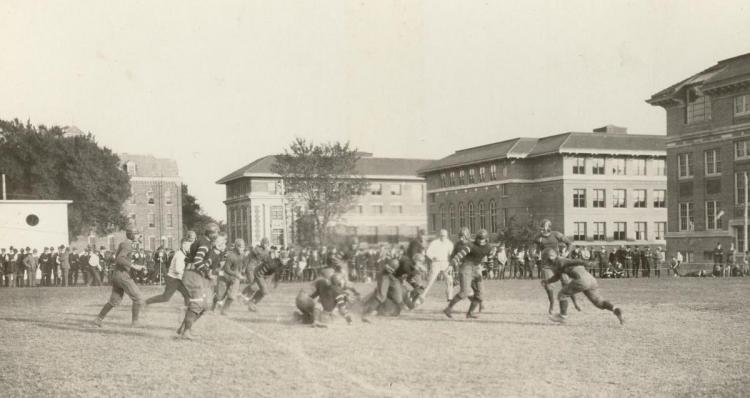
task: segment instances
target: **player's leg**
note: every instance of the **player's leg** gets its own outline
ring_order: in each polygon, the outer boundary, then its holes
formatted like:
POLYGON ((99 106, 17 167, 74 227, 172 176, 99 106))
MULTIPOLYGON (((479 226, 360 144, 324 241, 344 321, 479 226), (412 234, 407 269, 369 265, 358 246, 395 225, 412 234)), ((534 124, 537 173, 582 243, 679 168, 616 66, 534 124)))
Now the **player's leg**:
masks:
POLYGON ((239 288, 240 280, 231 278, 228 282, 227 289, 224 296, 224 303, 221 310, 221 315, 227 315, 230 308, 232 304, 236 299, 239 292, 239 288))
POLYGON ((163 293, 149 298, 145 301, 146 306, 147 305, 166 302, 170 300, 172 296, 178 289, 178 287, 181 283, 181 281, 168 275, 165 279, 165 289, 163 293))
POLYGON ((365 302, 362 317, 363 322, 369 322, 369 316, 376 311, 380 305, 386 301, 392 283, 398 283, 398 281, 393 281, 391 275, 381 271, 377 276, 377 285, 375 290, 369 299, 365 302))
POLYGON ((471 286, 473 275, 473 264, 462 264, 460 270, 458 277, 459 277, 460 291, 449 301, 448 306, 443 310, 444 314, 450 318, 452 318, 452 310, 455 305, 462 300, 469 297, 469 293, 471 290, 471 286))
POLYGON ((231 280, 222 276, 218 278, 216 288, 215 290, 216 292, 213 298, 212 303, 211 311, 215 311, 218 304, 223 306, 223 302, 225 299, 230 286, 231 280))
POLYGON ((593 305, 602 310, 612 311, 618 319, 620 324, 624 324, 623 312, 620 308, 616 308, 610 301, 604 299, 600 296, 598 287, 595 286, 589 289, 583 291, 583 293, 590 301, 593 305))
MULTIPOLYGON (((563 287, 570 283, 571 279, 570 277, 564 274, 563 273, 560 280, 561 284, 563 287)), ((582 310, 577 302, 575 295, 570 295, 570 300, 573 304, 575 309, 580 312, 582 310)))
MULTIPOLYGON (((551 315, 553 312, 555 299, 554 294, 554 290, 550 284, 545 284, 544 289, 548 297, 549 303, 548 313, 551 315)), ((542 269, 543 279, 546 280, 552 277, 554 274, 551 268, 545 265, 542 269)))
POLYGON ((453 283, 454 285, 453 277, 452 273, 449 267, 442 272, 446 286, 445 289, 446 297, 446 301, 450 301, 453 296, 453 283))
POLYGON ((190 331, 194 323, 198 320, 205 310, 205 305, 206 291, 205 293, 206 284, 203 277, 199 273, 190 271, 184 274, 183 279, 183 283, 190 297, 190 301, 186 310, 184 319, 178 331, 181 336, 186 339, 192 339, 192 335, 190 331))
POLYGON ((424 300, 429 290, 436 281, 438 276, 442 270, 442 263, 438 262, 433 262, 431 265, 427 284, 424 289, 420 297, 423 301, 424 300))
POLYGON ((111 294, 109 300, 103 307, 94 322, 95 325, 101 327, 103 321, 112 308, 118 306, 121 302, 123 298, 124 294, 124 290, 120 284, 120 279, 119 275, 123 273, 128 274, 123 271, 117 271, 114 278, 112 288, 111 294))
POLYGON ((257 304, 266 296, 268 291, 267 282, 265 278, 256 276, 256 281, 257 290, 251 299, 251 303, 257 304))
POLYGON ((303 290, 300 290, 295 300, 295 304, 297 308, 301 314, 299 320, 304 324, 313 324, 315 320, 314 314, 315 304, 315 300, 310 297, 310 295, 303 290))
POLYGON ((552 316, 550 318, 552 321, 561 323, 566 321, 567 316, 568 302, 570 298, 575 294, 582 291, 582 286, 577 281, 573 281, 562 288, 558 294, 559 308, 559 313, 552 316))
POLYGON ((471 299, 471 303, 468 311, 466 315, 467 318, 479 318, 474 312, 479 308, 481 308, 482 302, 483 297, 482 296, 483 279, 481 274, 475 274, 471 282, 471 288, 473 292, 471 299))
POLYGON ((131 316, 132 314, 131 322, 134 327, 138 325, 139 314, 141 309, 144 305, 144 299, 135 281, 126 273, 120 277, 120 286, 132 301, 131 316))

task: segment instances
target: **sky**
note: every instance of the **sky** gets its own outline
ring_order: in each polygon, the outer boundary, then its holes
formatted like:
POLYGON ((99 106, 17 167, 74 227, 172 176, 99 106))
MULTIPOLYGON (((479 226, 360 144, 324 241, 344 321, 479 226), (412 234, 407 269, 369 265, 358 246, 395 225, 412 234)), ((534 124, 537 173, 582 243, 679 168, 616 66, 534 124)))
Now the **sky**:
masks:
POLYGON ((215 180, 260 157, 281 152, 296 136, 318 141, 350 141, 355 147, 378 156, 438 159, 460 149, 520 136, 537 137, 571 131, 588 131, 610 123, 627 127, 631 133, 664 134, 665 112, 644 102, 652 94, 723 59, 750 52, 750 2, 724 0, 717 3, 702 1, 443 1, 287 1, 46 1, 2 0, 0 12, 0 119, 30 119, 34 124, 73 125, 96 136, 98 141, 116 152, 139 153, 176 159, 183 179, 210 216, 225 219, 224 190, 215 180))

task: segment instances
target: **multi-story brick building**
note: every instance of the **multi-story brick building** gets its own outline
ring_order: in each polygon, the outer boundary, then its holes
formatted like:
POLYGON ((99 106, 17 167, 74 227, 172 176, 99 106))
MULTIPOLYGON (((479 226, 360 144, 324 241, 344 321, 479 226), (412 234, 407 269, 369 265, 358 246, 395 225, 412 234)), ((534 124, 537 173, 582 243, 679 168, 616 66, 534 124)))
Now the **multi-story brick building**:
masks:
MULTIPOLYGON (((417 170, 429 164, 431 160, 381 158, 374 157, 370 154, 363 154, 357 165, 357 172, 370 182, 370 189, 359 198, 353 207, 331 226, 341 235, 359 236, 360 240, 369 242, 402 241, 416 234, 418 229, 426 227, 425 194, 425 183, 423 178, 417 175, 417 170)), ((268 156, 259 159, 220 179, 217 183, 226 185, 227 226, 231 239, 239 238, 256 245, 264 237, 268 237, 274 245, 285 245, 289 242, 297 242, 299 233, 295 222, 301 209, 295 208, 284 196, 280 177, 271 171, 276 156, 268 156)))
POLYGON ((750 170, 750 53, 725 60, 653 95, 647 102, 666 109, 668 182, 668 227, 667 238, 668 250, 685 252, 689 261, 699 262, 711 259, 711 252, 718 242, 727 250, 733 242, 741 253, 745 248, 745 224, 744 215, 745 193, 745 177, 750 170))
MULTIPOLYGON (((161 245, 167 248, 177 249, 182 235, 182 211, 181 182, 176 161, 169 159, 162 159, 147 155, 138 155, 123 153, 117 155, 121 158, 121 167, 130 175, 131 195, 124 205, 124 210, 131 223, 138 232, 146 250, 154 250, 161 245)), ((115 249, 117 244, 124 239, 124 232, 120 231, 106 236, 98 236, 92 232, 88 235, 78 237, 73 244, 74 247, 83 247, 90 245, 103 246, 111 250, 115 249)))
POLYGON ((463 225, 474 231, 484 227, 494 234, 507 226, 514 217, 519 224, 549 218, 554 227, 581 244, 663 244, 666 225, 666 194, 664 136, 628 134, 624 128, 608 126, 591 133, 567 133, 541 138, 518 138, 473 148, 463 149, 424 168, 419 172, 427 179, 429 226, 431 231, 444 228, 455 234, 463 225))

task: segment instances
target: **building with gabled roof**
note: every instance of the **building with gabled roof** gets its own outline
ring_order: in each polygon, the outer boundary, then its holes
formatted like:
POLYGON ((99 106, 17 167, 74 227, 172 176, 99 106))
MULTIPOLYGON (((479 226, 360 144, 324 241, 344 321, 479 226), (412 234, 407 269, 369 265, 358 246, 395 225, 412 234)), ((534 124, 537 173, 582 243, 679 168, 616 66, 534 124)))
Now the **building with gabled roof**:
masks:
POLYGON ((750 53, 723 60, 652 95, 646 102, 666 110, 667 152, 669 204, 667 241, 669 252, 680 251, 689 262, 713 262, 713 252, 718 242, 727 250, 734 244, 738 254, 747 250, 747 229, 744 215, 746 206, 745 181, 750 169, 750 53))
MULTIPOLYGON (((426 196, 424 179, 416 172, 433 161, 431 160, 374 157, 368 153, 362 153, 356 168, 357 174, 362 176, 370 182, 370 189, 360 197, 352 209, 330 226, 341 236, 358 236, 361 241, 373 243, 403 241, 415 235, 419 229, 426 228, 427 218, 425 207, 426 196)), ((231 239, 241 238, 250 244, 258 244, 262 238, 268 237, 274 245, 281 246, 297 243, 301 235, 295 222, 300 216, 302 209, 293 207, 284 197, 280 177, 271 170, 277 156, 269 155, 258 159, 219 179, 216 184, 226 185, 227 228, 231 239)))
POLYGON ((460 150, 421 169, 419 173, 426 178, 428 197, 428 223, 430 232, 445 229, 455 235, 462 226, 474 231, 483 228, 494 234, 509 226, 514 218, 518 223, 551 219, 554 227, 580 244, 598 245, 603 244, 631 245, 663 244, 666 227, 666 186, 664 136, 628 134, 625 128, 609 125, 591 132, 570 132, 539 138, 518 138, 460 150))

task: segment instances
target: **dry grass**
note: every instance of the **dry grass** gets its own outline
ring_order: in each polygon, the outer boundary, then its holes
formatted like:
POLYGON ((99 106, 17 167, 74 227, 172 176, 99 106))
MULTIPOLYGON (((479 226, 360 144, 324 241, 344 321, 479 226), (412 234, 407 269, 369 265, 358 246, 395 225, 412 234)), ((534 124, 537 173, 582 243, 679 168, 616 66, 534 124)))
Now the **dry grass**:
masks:
MULTIPOLYGON (((750 388, 745 384, 750 356, 747 297, 750 279, 664 279, 601 281, 603 295, 624 308, 628 324, 621 328, 612 314, 599 311, 586 302, 582 313, 573 313, 567 325, 556 325, 547 321, 545 297, 537 281, 487 282, 487 309, 478 321, 448 320, 439 311, 444 305, 437 288, 422 308, 395 319, 376 318, 372 326, 357 322, 348 328, 340 318, 327 330, 317 330, 290 323, 294 297, 300 285, 282 285, 260 305, 261 312, 253 315, 237 304, 230 318, 208 314, 195 326, 199 341, 180 341, 172 338, 178 323, 179 296, 170 303, 152 307, 144 316, 144 328, 129 328, 129 304, 113 310, 102 330, 87 326, 108 296, 107 288, 28 289, 0 290, 0 396, 352 396, 356 397, 413 396, 749 396, 750 388)), ((156 286, 143 289, 147 295, 158 293, 156 286)), ((370 285, 359 289, 369 293, 370 285)))

